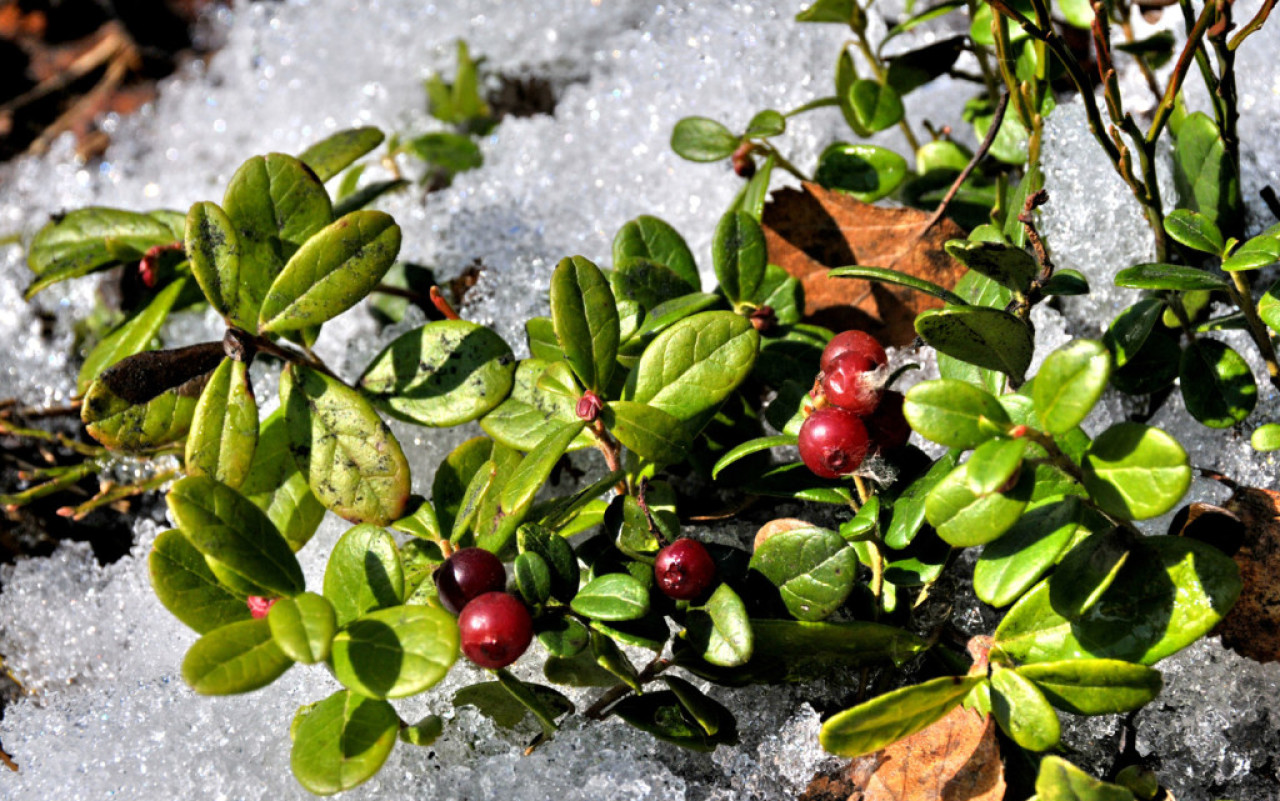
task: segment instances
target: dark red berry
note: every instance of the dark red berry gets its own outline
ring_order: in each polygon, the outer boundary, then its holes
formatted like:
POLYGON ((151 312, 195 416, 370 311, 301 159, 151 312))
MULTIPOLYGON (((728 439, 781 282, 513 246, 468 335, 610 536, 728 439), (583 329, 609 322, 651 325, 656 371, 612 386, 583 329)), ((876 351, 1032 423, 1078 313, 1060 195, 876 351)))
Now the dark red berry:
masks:
POLYGON ((259 596, 248 596, 246 600, 251 616, 255 619, 266 618, 271 608, 278 599, 259 596))
POLYGON ((736 174, 740 177, 748 179, 752 178, 756 171, 756 164, 751 154, 754 149, 754 144, 750 142, 743 142, 733 153, 731 157, 731 163, 736 174))
POLYGON ((481 548, 472 547, 459 550, 450 556, 433 574, 439 600, 447 610, 456 615, 462 612, 472 600, 486 593, 505 590, 507 574, 500 560, 492 553, 481 548))
POLYGON ((697 540, 681 538, 660 550, 656 556, 654 571, 659 589, 667 596, 677 600, 694 600, 709 590, 715 579, 716 571, 715 562, 705 547, 697 540))
POLYGON ((911 429, 903 413, 903 394, 893 391, 886 391, 882 396, 879 404, 873 413, 864 419, 865 424, 877 450, 883 452, 889 452, 906 444, 911 434, 911 429))
POLYGON ((577 402, 575 412, 579 418, 590 423, 596 420, 604 405, 600 397, 595 393, 587 389, 577 402))
POLYGON ((824 372, 828 371, 829 365, 839 356, 848 352, 860 353, 878 367, 888 363, 887 355, 880 343, 872 336, 864 331, 853 329, 838 334, 832 338, 824 350, 820 363, 820 369, 824 372))
POLYGON ((478 666, 493 669, 506 667, 518 659, 530 644, 533 634, 532 620, 525 606, 513 596, 504 592, 489 592, 473 599, 459 616, 460 643, 463 653, 478 666))
POLYGON ((799 433, 798 442, 800 455, 807 467, 819 477, 834 478, 851 473, 860 466, 869 448, 869 439, 866 427, 858 416, 844 409, 829 406, 815 411, 803 423, 799 433))
POLYGON ((882 393, 882 389, 875 363, 860 352, 847 351, 831 361, 823 375, 822 390, 829 403, 860 416, 870 415, 878 406, 882 393))

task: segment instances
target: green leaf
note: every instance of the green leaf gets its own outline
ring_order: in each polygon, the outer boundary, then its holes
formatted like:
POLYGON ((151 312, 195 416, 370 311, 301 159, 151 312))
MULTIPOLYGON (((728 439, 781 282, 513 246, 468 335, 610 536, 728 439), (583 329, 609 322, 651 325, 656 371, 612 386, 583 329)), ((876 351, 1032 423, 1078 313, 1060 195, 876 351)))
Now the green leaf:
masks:
POLYGON ((1117 316, 1104 335, 1103 342, 1112 353, 1117 368, 1123 367, 1134 358, 1146 342, 1166 306, 1159 298, 1145 298, 1128 307, 1117 316))
POLYGON ((582 587, 571 602, 571 608, 579 614, 589 618, 607 621, 622 621, 642 618, 649 612, 649 591, 636 579, 625 573, 611 573, 599 576, 582 587))
POLYGON ((1000 726, 1019 746, 1031 751, 1045 751, 1057 745, 1060 738, 1060 724, 1057 714, 1037 686, 1015 670, 995 668, 991 677, 991 702, 992 712, 1000 726))
POLYGON ((1179 384, 1187 411, 1202 424, 1212 428, 1228 428, 1242 421, 1251 414, 1257 402, 1258 390, 1250 367, 1240 354, 1221 341, 1209 338, 1194 339, 1183 351, 1179 372, 1179 384))
POLYGON ((651 308, 644 318, 640 327, 625 343, 619 356, 620 360, 629 367, 634 367, 643 351, 653 340, 656 336, 683 319, 721 304, 722 300, 719 296, 709 293, 691 293, 662 302, 651 308))
POLYGON ((111 450, 130 452, 146 451, 173 443, 186 435, 200 394, 209 375, 224 359, 222 343, 204 343, 179 349, 143 352, 124 358, 98 376, 86 393, 81 410, 81 417, 90 435, 111 450))
POLYGON ((502 520, 493 537, 477 536, 477 544, 496 553, 501 551, 509 537, 515 534, 516 528, 526 516, 536 494, 545 484, 556 464, 586 425, 585 421, 579 421, 559 427, 550 434, 522 459, 502 488, 498 515, 502 520))
POLYGON ((1036 377, 1032 390, 1032 395, 1043 430, 1050 434, 1059 435, 1071 430, 1081 423, 1099 400, 1110 377, 1111 355, 1103 344, 1097 340, 1077 339, 1060 347, 1048 356, 1036 377))
POLYGON ((1029 664, 1017 668, 1018 673, 1035 683, 1053 705, 1071 713, 1081 715, 1115 714, 1136 710, 1152 700, 1160 693, 1163 683, 1160 672, 1142 665, 1111 659, 1085 659, 1029 664))
POLYGON ((891 517, 884 533, 885 542, 891 549, 904 550, 913 540, 925 521, 925 505, 928 494, 957 466, 962 450, 953 449, 939 457, 925 474, 914 480, 894 498, 890 510, 891 517))
POLYGON ((262 421, 253 461, 239 491, 266 514, 295 552, 301 549, 312 537, 325 513, 324 507, 310 490, 305 477, 298 469, 289 447, 287 424, 283 409, 279 408, 262 421))
POLYGON ((1263 234, 1246 241, 1227 258, 1223 261, 1221 267, 1224 271, 1229 272, 1260 269, 1271 265, 1280 260, 1280 239, 1263 234))
POLYGON ((1223 237, 1217 225, 1206 215, 1187 209, 1174 209, 1164 218, 1164 229, 1172 239, 1192 249, 1218 256, 1223 254, 1225 246, 1223 237))
POLYGON ((997 492, 1018 474, 1028 449, 1028 443, 1024 440, 993 439, 983 443, 976 448, 965 466, 966 484, 968 490, 976 496, 981 496, 997 492))
POLYGON ((492 330, 472 322, 460 320, 446 320, 431 323, 406 332, 395 339, 372 360, 359 380, 358 387, 377 404, 399 419, 434 427, 448 427, 478 419, 497 407, 511 391, 516 366, 510 347, 492 330))
MULTIPOLYGON (((917 46, 913 49, 901 52, 883 59, 886 63, 885 78, 887 84, 903 96, 951 72, 957 59, 966 48, 965 38, 959 35, 942 38, 932 43, 917 46)), ((878 48, 883 51, 883 39, 878 48)))
POLYGON ((756 171, 755 175, 743 186, 730 208, 737 211, 742 211, 749 214, 758 221, 762 219, 764 207, 768 199, 769 190, 772 174, 777 158, 775 154, 770 153, 756 171))
POLYGON ((1239 176, 1227 153, 1227 146, 1214 120, 1202 112, 1194 112, 1186 117, 1179 127, 1174 148, 1175 181, 1179 194, 1194 210, 1199 211, 1215 223, 1237 225, 1240 199, 1239 176))
POLYGON ((760 474, 758 478, 743 485, 740 489, 744 492, 814 502, 848 506, 853 498, 853 494, 845 481, 830 480, 817 477, 800 461, 771 468, 760 474))
POLYGON ((194 411, 186 446, 185 465, 188 475, 208 475, 233 488, 240 488, 248 474, 259 434, 257 405, 249 379, 247 363, 226 358, 213 373, 206 384, 194 411))
MULTIPOLYGON (((548 363, 539 359, 527 359, 519 362, 515 369, 513 385, 505 400, 480 420, 480 427, 494 439, 509 447, 524 451, 532 451, 539 442, 561 426, 577 422, 576 409, 577 398, 550 392, 538 386, 540 380, 555 365, 565 366, 564 362, 548 363)), ((571 451, 592 446, 594 440, 585 431, 570 446, 571 451)))
POLYGON ((217 628, 201 637, 187 652, 182 665, 183 679, 198 693, 204 695, 227 695, 248 692, 268 685, 285 672, 294 662, 274 642, 267 619, 236 622, 217 628))
POLYGON ((542 558, 549 571, 550 577, 550 595, 562 601, 568 602, 578 590, 580 570, 576 556, 571 546, 564 539, 554 532, 540 525, 534 524, 525 524, 519 527, 517 534, 517 542, 521 553, 535 554, 542 558))
POLYGON ((552 275, 550 294, 552 319, 558 341, 566 359, 585 388, 600 394, 605 392, 614 369, 620 336, 619 323, 614 296, 605 277, 593 263, 582 256, 562 259, 552 275))
POLYGON ((185 235, 185 247, 191 266, 191 270, 205 297, 215 310, 236 325, 251 331, 256 331, 257 319, 245 316, 245 310, 240 302, 241 282, 241 248, 236 230, 231 220, 221 208, 212 202, 198 202, 192 206, 186 218, 185 235))
POLYGON ((712 470, 712 479, 717 478, 720 472, 734 463, 752 454, 777 447, 794 446, 797 442, 797 438, 789 434, 782 434, 773 436, 761 437, 749 440, 729 450, 718 460, 712 470))
POLYGON ((842 102, 846 104, 858 126, 852 126, 859 135, 865 135, 863 131, 872 133, 884 130, 897 124, 904 116, 904 108, 899 94, 891 87, 872 80, 858 79, 853 82, 842 102))
POLYGON ((837 23, 849 25, 853 25, 854 15, 860 11, 853 0, 815 0, 808 8, 797 14, 795 19, 799 22, 822 23, 837 23))
POLYGON ((1077 271, 1068 269, 1055 271, 1040 289, 1046 295, 1071 296, 1087 295, 1090 291, 1088 283, 1085 277, 1077 271))
POLYGON ((349 213, 313 235, 292 256, 270 286, 261 305, 259 328, 263 332, 280 333, 306 328, 325 322, 352 307, 375 287, 394 262, 401 244, 401 230, 390 216, 380 211, 363 210, 349 213))
POLYGON ((360 395, 334 378, 306 367, 291 365, 282 373, 280 387, 281 404, 285 409, 291 451, 310 488, 324 506, 347 520, 384 525, 401 517, 410 492, 408 463, 398 443, 388 427, 360 395))
POLYGON ((865 203, 871 203, 889 195, 899 187, 907 176, 908 168, 906 160, 899 154, 886 148, 863 143, 853 144, 842 142, 836 142, 827 146, 820 156, 813 180, 824 188, 844 192, 865 203))
POLYGON ((572 617, 546 616, 536 621, 537 637, 553 658, 569 658, 583 652, 590 642, 590 632, 583 623, 572 617))
POLYGON ((817 527, 803 527, 776 534, 757 547, 750 561, 750 568, 757 571, 777 587, 789 612, 799 620, 818 621, 827 617, 843 604, 856 584, 858 560, 856 552, 837 532, 817 527))
POLYGON ((1276 280, 1267 290, 1259 300, 1257 310, 1261 320, 1274 331, 1280 331, 1280 280, 1276 280))
POLYGON ((831 717, 823 725, 819 739, 824 749, 839 756, 854 757, 874 752, 923 729, 940 719, 961 702, 974 687, 987 680, 984 675, 970 675, 962 677, 942 677, 889 692, 831 717))
POLYGON ((401 728, 398 733, 398 740, 412 745, 424 747, 432 745, 443 732, 444 720, 438 715, 428 715, 416 723, 401 728))
POLYGON ((204 634, 231 623, 250 619, 250 613, 243 597, 237 595, 222 585, 209 567, 204 557, 177 528, 161 533, 155 540, 148 558, 148 563, 152 586, 162 604, 182 622, 199 633, 204 634))
POLYGON ((550 599, 551 576, 546 562, 536 553, 519 553, 514 562, 513 568, 515 587, 528 606, 539 606, 546 603, 550 599))
POLYGON ((327 564, 323 580, 324 594, 335 610, 338 626, 345 626, 352 621, 372 611, 398 606, 403 603, 406 592, 404 571, 401 556, 395 541, 386 531, 373 525, 363 524, 351 528, 336 542, 327 564))
POLYGON ((1122 787, 1097 780, 1065 760, 1051 755, 1041 760, 1035 786, 1036 798, 1040 801, 1134 801, 1134 796, 1130 791, 1122 787))
POLYGON ((1268 423, 1257 427, 1251 436, 1251 445, 1255 451, 1268 452, 1280 449, 1280 424, 1274 423, 1268 423))
POLYGON ((695 259, 683 237, 671 225, 656 217, 643 215, 625 223, 615 236, 612 247, 612 261, 615 267, 630 259, 642 259, 666 267, 696 290, 700 287, 700 278, 695 259))
POLYGON ((1058 500, 1029 509, 1003 536, 983 548, 974 569, 973 583, 975 593, 979 599, 995 607, 1003 607, 1013 602, 1042 577, 1074 541, 1085 533, 1082 505, 1077 496, 1064 496, 1058 500))
POLYGON ((949 303, 964 307, 967 303, 963 298, 940 286, 908 274, 889 269, 857 265, 836 267, 828 271, 828 278, 848 277, 901 285, 939 298, 949 303))
POLYGON ((222 583, 238 594, 270 597, 295 595, 304 589, 304 576, 291 549, 263 512, 234 490, 206 476, 191 476, 174 483, 166 497, 171 517, 192 545, 205 556, 209 567, 222 583))
POLYGON ((259 320, 259 311, 266 293, 285 265, 302 245, 332 221, 331 201, 322 184, 311 170, 299 160, 283 154, 274 153, 250 158, 234 174, 225 191, 222 207, 237 234, 240 250, 240 268, 233 318, 246 321, 252 331, 259 320))
POLYGON ((946 0, 911 16, 890 28, 881 41, 878 49, 883 50, 886 43, 904 33, 908 32, 925 23, 942 17, 965 6, 965 3, 960 0, 946 0))
POLYGON ((748 319, 731 312, 711 311, 685 318, 661 333, 646 349, 623 390, 623 400, 647 405, 687 422, 718 406, 747 377, 755 360, 760 338, 748 319))
POLYGON ((1008 414, 994 395, 965 382, 953 379, 939 379, 919 383, 911 388, 904 397, 903 414, 913 429, 928 439, 948 447, 965 449, 974 447, 991 438, 1006 424, 1010 422, 1008 414))
POLYGON ((1118 423, 1095 438, 1085 455, 1083 465, 1083 482, 1095 502, 1106 512, 1127 520, 1140 520, 1158 516, 1173 508, 1182 498, 1190 484, 1191 472, 1187 455, 1177 440, 1161 430, 1134 423, 1118 423))
POLYGON ((646 404, 624 401, 615 401, 607 404, 602 412, 601 417, 607 429, 622 444, 645 460, 660 465, 673 464, 682 460, 691 444, 691 436, 680 419, 662 410, 646 404))
POLYGON ((620 263, 616 263, 609 277, 614 294, 618 301, 634 301, 646 310, 653 309, 663 303, 695 292, 698 284, 689 282, 670 268, 644 258, 630 257, 620 263))
POLYGON ((27 264, 37 278, 24 291, 24 299, 30 300, 35 294, 54 283, 82 276, 113 265, 122 260, 121 251, 135 251, 137 259, 153 246, 170 243, 177 239, 167 225, 148 214, 100 207, 89 207, 75 210, 51 220, 34 237, 28 250, 27 264))
POLYGON ((390 524, 390 528, 399 531, 410 534, 422 540, 433 543, 438 543, 444 536, 433 504, 420 496, 414 496, 414 500, 410 504, 411 509, 417 501, 417 506, 408 514, 390 524))
POLYGON ((548 719, 551 731, 555 730, 553 719, 557 712, 569 711, 574 707, 562 694, 548 687, 522 683, 504 669, 496 672, 499 680, 476 683, 464 687, 455 692, 452 698, 453 707, 473 706, 499 728, 513 728, 526 717, 531 705, 539 709, 539 715, 548 719))
POLYGON ((698 162, 712 162, 727 158, 733 154, 741 140, 720 122, 703 117, 686 117, 678 121, 672 130, 671 143, 672 150, 686 160, 698 162))
POLYGON ((1229 286, 1228 282, 1220 277, 1194 267, 1160 263, 1138 264, 1115 274, 1114 282, 1116 286, 1141 289, 1162 290, 1217 290, 1226 291, 1229 286))
POLYGON ((755 114, 750 121, 744 134, 745 137, 752 137, 765 138, 784 134, 786 129, 786 117, 778 111, 770 109, 765 109, 755 114))
POLYGON ((375 127, 361 127, 339 131, 312 145, 299 155, 299 159, 309 167, 321 182, 326 182, 337 175, 354 162, 374 149, 384 141, 385 137, 382 131, 375 127))
POLYGON ((385 701, 373 699, 342 689, 300 715, 292 747, 290 760, 293 773, 303 787, 316 795, 330 795, 356 787, 376 774, 388 757, 395 743, 400 719, 394 708, 385 701))
POLYGON ((686 617, 686 637, 707 663, 723 667, 734 667, 745 664, 751 659, 754 646, 754 638, 746 606, 728 584, 721 584, 712 594, 704 606, 692 609, 686 617))
POLYGON ((990 278, 998 284, 1016 292, 1023 293, 1028 292, 1032 281, 1039 272, 1039 268, 1034 258, 1019 247, 993 242, 960 240, 950 240, 945 246, 946 252, 970 269, 990 278))
POLYGON ((955 547, 966 547, 988 543, 1000 537, 1016 523, 1030 500, 1035 481, 1032 471, 1023 471, 1016 485, 1006 492, 995 492, 984 495, 976 495, 969 489, 968 465, 964 464, 954 470, 930 492, 925 505, 926 517, 942 539, 955 547))
MULTIPOLYGON (((722 743, 737 742, 736 727, 731 725, 733 718, 732 714, 722 706, 716 717, 720 722, 714 735, 708 734, 702 724, 686 708, 679 695, 670 690, 661 690, 627 697, 613 707, 613 713, 630 725, 659 739, 694 751, 709 752, 722 743)), ((703 697, 704 706, 721 706, 709 698, 703 697)))
POLYGON ((190 279, 180 278, 167 285, 141 309, 102 338, 86 357, 77 377, 76 392, 83 395, 100 373, 127 357, 132 356, 148 349, 159 334, 162 326, 186 289, 190 286, 190 279))
POLYGON ((722 217, 717 226, 712 240, 712 258, 714 270, 721 290, 731 303, 736 304, 752 299, 763 280, 767 261, 764 233, 759 222, 749 214, 741 211, 730 211, 722 217))
POLYGON ((456 619, 443 609, 422 605, 394 607, 371 612, 351 622, 333 638, 331 659, 335 678, 350 690, 375 698, 399 698, 418 694, 439 682, 457 659, 459 648, 459 634, 456 619))
POLYGON ((982 367, 1002 372, 1020 382, 1030 362, 1033 349, 1033 338, 1029 327, 1016 317, 1002 310, 984 307, 968 306, 925 310, 915 318, 915 329, 924 340, 939 351, 957 359, 982 367))
POLYGON ((329 655, 332 641, 337 631, 335 609, 325 597, 308 591, 291 598, 278 599, 272 606, 267 617, 272 636, 278 646, 290 659, 305 664, 312 664, 326 660, 329 655))

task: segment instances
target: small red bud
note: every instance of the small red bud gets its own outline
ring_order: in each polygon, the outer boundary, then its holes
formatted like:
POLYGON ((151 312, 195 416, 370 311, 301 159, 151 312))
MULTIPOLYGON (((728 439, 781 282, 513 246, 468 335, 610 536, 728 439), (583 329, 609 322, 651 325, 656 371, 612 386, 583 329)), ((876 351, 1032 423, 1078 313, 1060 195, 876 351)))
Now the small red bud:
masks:
POLYGON ((754 160, 751 155, 754 148, 754 144, 748 141, 742 143, 734 152, 731 157, 731 162, 734 170, 737 175, 742 178, 749 179, 753 177, 756 171, 756 165, 754 160))
POLYGON ((277 598, 267 598, 260 596, 247 596, 247 604, 251 614, 254 619, 261 619, 266 617, 271 608, 276 602, 277 598))
POLYGON ((603 402, 597 394, 588 389, 579 399, 576 406, 576 415, 581 419, 589 423, 595 421, 603 407, 603 402))
POLYGON ((141 279, 144 285, 149 288, 154 288, 156 284, 157 279, 155 259, 149 254, 140 259, 138 266, 141 279))
POLYGON ((1010 438, 1017 439, 1024 437, 1028 431, 1028 427, 1025 425, 1016 425, 1009 430, 1008 434, 1010 438))
POLYGON ((750 320, 753 327, 762 334, 770 331, 775 327, 777 319, 774 311, 772 307, 768 305, 762 305, 754 310, 750 316, 750 320))

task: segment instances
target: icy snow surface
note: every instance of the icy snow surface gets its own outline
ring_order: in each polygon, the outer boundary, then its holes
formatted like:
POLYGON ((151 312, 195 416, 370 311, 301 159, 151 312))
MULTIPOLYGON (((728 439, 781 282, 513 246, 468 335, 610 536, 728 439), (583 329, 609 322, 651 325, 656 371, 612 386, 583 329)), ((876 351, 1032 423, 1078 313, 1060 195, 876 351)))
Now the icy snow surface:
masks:
MULTIPOLYGON (((612 233, 641 212, 664 217, 686 235, 708 274, 710 231, 739 186, 725 165, 689 165, 669 152, 669 132, 680 115, 705 114, 740 129, 759 108, 789 109, 827 92, 840 30, 791 23, 796 6, 703 1, 678 4, 592 0, 465 2, 317 0, 246 5, 210 19, 207 34, 226 45, 211 61, 168 82, 155 105, 134 118, 107 121, 116 141, 100 165, 78 165, 66 140, 45 158, 0 167, 0 231, 30 234, 54 212, 85 205, 186 209, 194 200, 216 199, 239 162, 256 152, 295 152, 334 130, 365 123, 408 134, 430 130, 420 81, 433 70, 452 74, 454 40, 462 38, 498 72, 545 76, 560 94, 555 115, 506 121, 482 142, 486 164, 439 194, 403 193, 381 204, 405 228, 403 258, 430 265, 446 280, 479 259, 486 270, 465 311, 520 344, 519 320, 546 309, 545 282, 558 258, 577 253, 607 264, 612 233)), ((160 606, 149 589, 145 556, 159 528, 141 521, 134 553, 113 565, 99 568, 87 547, 74 545, 0 571, 0 654, 33 695, 6 710, 0 736, 23 770, 0 774, 0 796, 9 799, 306 799, 288 771, 288 723, 298 705, 320 699, 338 687, 321 669, 296 667, 269 688, 249 696, 211 699, 194 696, 178 676, 182 654, 195 637, 160 606)), ((827 758, 816 746, 819 717, 794 690, 714 690, 737 713, 744 743, 705 756, 686 753, 612 722, 569 729, 527 758, 520 753, 534 731, 498 732, 471 710, 452 710, 451 692, 481 675, 461 663, 441 687, 397 705, 408 721, 433 711, 451 718, 444 737, 431 748, 398 747, 377 778, 349 794, 352 798, 557 799, 766 799, 794 797, 827 758)), ((1278 671, 1225 654, 1211 641, 1169 660, 1165 695, 1138 717, 1140 753, 1162 756, 1161 775, 1184 801, 1209 797, 1207 787, 1241 801, 1277 796, 1278 671)), ((1053 117, 1045 147, 1051 201, 1043 223, 1059 263, 1088 273, 1101 309, 1124 306, 1107 277, 1145 253, 1098 234, 1142 222, 1087 135, 1077 130, 1078 107, 1068 104, 1053 117)), ((93 303, 94 281, 60 284, 29 307, 20 300, 26 276, 19 247, 0 247, 0 336, 8 347, 0 366, 0 395, 35 404, 62 401, 74 390, 71 317, 93 303)), ((1264 42, 1251 42, 1241 54, 1242 140, 1275 143, 1280 89, 1264 42)), ((1271 462, 1248 468, 1247 431, 1213 432, 1186 424, 1175 407, 1156 421, 1195 439, 1194 460, 1258 485, 1276 486, 1271 462)), ((317 350, 350 376, 381 344, 366 314, 357 309, 326 328, 317 350)), ((846 135, 839 115, 826 110, 792 120, 783 146, 796 164, 811 165, 823 144, 846 135)), ((958 115, 969 90, 943 81, 908 98, 912 118, 951 123, 967 139, 958 115)), ((444 434, 400 427, 418 484, 465 431, 444 434)), ((1070 743, 1105 771, 1117 721, 1106 719, 1068 727, 1070 743)), ((319 586, 325 554, 346 526, 331 517, 301 556, 311 586, 319 586)), ((1040 358, 1080 327, 1047 308, 1036 309, 1040 358)), ((1277 181, 1275 152, 1246 152, 1246 189, 1277 181)), ((187 319, 165 333, 177 344, 217 335, 215 324, 187 319)), ((1130 411, 1123 399, 1109 397, 1090 424, 1095 431, 1130 411)), ((1258 420, 1276 419, 1280 406, 1264 381, 1258 420)), ((973 605, 955 616, 962 629, 983 624, 973 605)), ((828 702, 839 688, 808 688, 828 702)), ((895 130, 877 140, 902 149, 895 130)))

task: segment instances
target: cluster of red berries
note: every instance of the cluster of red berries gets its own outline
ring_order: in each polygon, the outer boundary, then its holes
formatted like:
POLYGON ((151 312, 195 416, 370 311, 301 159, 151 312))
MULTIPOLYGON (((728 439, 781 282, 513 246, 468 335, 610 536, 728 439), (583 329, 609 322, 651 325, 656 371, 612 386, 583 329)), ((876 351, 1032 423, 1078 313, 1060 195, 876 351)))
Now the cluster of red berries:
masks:
POLYGON ((834 336, 825 349, 820 362, 820 373, 813 392, 816 407, 801 426, 798 445, 802 460, 811 471, 824 478, 836 478, 857 471, 870 451, 890 451, 905 444, 910 434, 910 429, 902 413, 902 394, 883 390, 883 369, 887 363, 887 355, 878 340, 863 331, 851 330, 834 336))
POLYGON ((444 608, 459 617, 460 643, 463 653, 478 666, 493 669, 506 667, 518 659, 529 646, 533 635, 533 624, 529 612, 521 601, 505 591, 507 577, 504 566, 494 554, 481 548, 472 547, 457 550, 434 572, 434 579, 439 600, 444 608))

